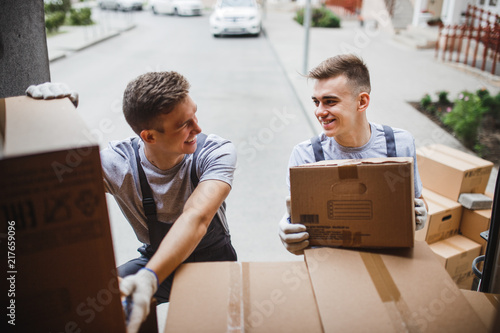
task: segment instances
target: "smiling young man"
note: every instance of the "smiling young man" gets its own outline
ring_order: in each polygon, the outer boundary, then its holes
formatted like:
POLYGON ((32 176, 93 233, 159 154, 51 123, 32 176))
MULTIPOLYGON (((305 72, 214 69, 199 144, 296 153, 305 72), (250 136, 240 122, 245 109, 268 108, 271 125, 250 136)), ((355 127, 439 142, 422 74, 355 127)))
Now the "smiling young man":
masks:
MULTIPOLYGON (((119 276, 124 277, 120 284, 120 291, 131 299, 132 308, 127 328, 127 332, 136 332, 148 313, 153 294, 160 303, 168 301, 175 269, 183 262, 216 261, 235 261, 237 257, 231 242, 225 214, 225 200, 231 189, 236 162, 236 150, 231 142, 213 134, 206 136, 201 131, 196 114, 197 106, 189 95, 189 83, 183 76, 175 72, 155 72, 142 75, 129 83, 124 93, 123 108, 125 118, 137 136, 120 141, 113 141, 100 153, 106 192, 112 194, 132 227, 138 239, 144 245, 138 249, 141 256, 118 267, 119 276)), ((45 85, 29 87, 27 94, 40 98, 49 98, 69 96, 71 92, 58 94, 43 92, 45 85)), ((47 83, 48 88, 57 88, 56 84, 47 83)))
MULTIPOLYGON (((315 162, 321 160, 356 159, 379 157, 413 157, 416 162, 414 139, 411 134, 404 130, 381 125, 369 122, 366 115, 370 100, 370 94, 371 88, 368 68, 360 58, 351 54, 345 54, 326 59, 308 73, 307 78, 315 80, 312 99, 316 107, 315 115, 324 130, 321 134, 294 147, 289 162, 289 168, 303 164, 315 162)), ((308 235, 305 225, 291 223, 288 211, 279 222, 279 234, 282 242, 288 251, 295 254, 301 254, 305 248, 309 246, 308 235)), ((427 217, 427 211, 422 196, 422 187, 416 163, 414 164, 416 230, 423 228, 427 217)), ((289 174, 287 181, 290 188, 289 174)))

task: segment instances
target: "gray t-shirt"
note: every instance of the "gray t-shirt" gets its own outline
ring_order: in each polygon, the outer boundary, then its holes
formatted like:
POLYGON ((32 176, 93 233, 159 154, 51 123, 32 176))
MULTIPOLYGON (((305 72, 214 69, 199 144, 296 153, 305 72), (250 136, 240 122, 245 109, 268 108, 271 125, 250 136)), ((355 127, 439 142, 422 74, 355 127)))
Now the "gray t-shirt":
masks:
MULTIPOLYGON (((122 141, 114 141, 109 143, 108 148, 102 150, 100 155, 103 168, 105 191, 113 195, 122 211, 133 228, 139 241, 146 244, 150 244, 146 218, 142 204, 142 196, 134 151, 131 141, 132 137, 122 141)), ((193 154, 185 155, 182 162, 170 169, 166 170, 159 169, 149 162, 145 155, 143 141, 139 140, 138 144, 141 163, 152 191, 156 205, 158 221, 174 223, 182 212, 186 202, 194 190, 190 177, 193 154)), ((207 180, 219 180, 232 185, 236 162, 236 149, 231 142, 215 135, 209 134, 197 158, 196 171, 200 182, 207 180)), ((227 233, 228 229, 224 208, 220 207, 217 213, 227 233)))
MULTIPOLYGON (((387 157, 387 149, 383 126, 378 124, 370 123, 371 131, 371 136, 368 142, 364 145, 360 147, 344 147, 337 143, 334 138, 328 137, 323 133, 319 134, 320 141, 324 152, 325 160, 356 159, 387 157)), ((414 161, 414 179, 415 197, 418 198, 422 195, 422 184, 419 175, 416 160, 416 151, 413 137, 409 132, 402 129, 393 128, 396 148, 396 153, 398 157, 413 157, 414 161)), ((296 145, 291 154, 288 167, 298 166, 303 164, 316 162, 311 142, 307 140, 296 145)), ((288 187, 290 190, 290 180, 288 171, 287 180, 288 187)))

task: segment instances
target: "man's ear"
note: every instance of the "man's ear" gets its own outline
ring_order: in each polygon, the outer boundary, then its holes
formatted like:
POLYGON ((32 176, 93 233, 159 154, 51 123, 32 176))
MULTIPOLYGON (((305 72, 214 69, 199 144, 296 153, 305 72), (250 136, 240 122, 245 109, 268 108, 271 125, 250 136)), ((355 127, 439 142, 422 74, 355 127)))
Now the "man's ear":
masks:
POLYGON ((370 95, 366 92, 361 92, 358 97, 358 111, 366 111, 367 107, 368 108, 370 100, 370 95))
POLYGON ((156 139, 153 131, 149 130, 143 130, 140 132, 140 136, 143 141, 147 143, 154 143, 156 139))

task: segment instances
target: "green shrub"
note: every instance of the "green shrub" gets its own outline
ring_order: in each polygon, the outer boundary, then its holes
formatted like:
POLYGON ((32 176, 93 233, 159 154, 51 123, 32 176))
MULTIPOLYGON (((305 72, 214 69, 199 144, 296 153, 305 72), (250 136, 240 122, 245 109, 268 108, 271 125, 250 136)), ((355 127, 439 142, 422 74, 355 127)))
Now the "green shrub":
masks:
POLYGON ((58 31, 59 27, 63 25, 65 20, 66 15, 64 12, 60 11, 55 11, 57 12, 50 13, 45 15, 45 26, 48 32, 53 32, 58 31))
POLYGON ((66 13, 70 10, 71 6, 71 1, 69 0, 44 0, 44 10, 45 14, 60 12, 66 13))
POLYGON ((432 100, 430 95, 429 94, 427 94, 420 100, 420 104, 422 108, 426 109, 432 104, 432 100))
POLYGON ((476 91, 476 95, 477 94, 481 100, 483 106, 487 108, 485 115, 487 115, 491 117, 496 124, 493 125, 500 124, 500 92, 495 96, 491 96, 487 89, 481 89, 476 91))
POLYGON ((438 99, 438 103, 443 104, 451 104, 451 103, 448 98, 448 96, 449 92, 445 91, 440 91, 438 92, 437 93, 438 99))
POLYGON ((69 23, 72 25, 76 25, 80 26, 85 25, 89 25, 93 24, 93 22, 91 18, 92 13, 90 8, 83 8, 79 9, 72 9, 70 10, 69 23))
POLYGON ((482 104, 480 97, 472 93, 464 91, 460 94, 459 98, 454 101, 454 106, 450 112, 446 113, 443 117, 443 123, 451 128, 455 134, 467 147, 472 148, 477 142, 478 130, 483 115, 488 109, 484 106, 482 104))
MULTIPOLYGON (((315 8, 311 8, 311 23, 310 23, 312 27, 329 27, 336 28, 340 27, 340 18, 338 17, 326 7, 317 7, 315 8)), ((297 10, 294 19, 296 21, 303 26, 304 20, 304 16, 305 8, 300 8, 302 9, 297 10)))

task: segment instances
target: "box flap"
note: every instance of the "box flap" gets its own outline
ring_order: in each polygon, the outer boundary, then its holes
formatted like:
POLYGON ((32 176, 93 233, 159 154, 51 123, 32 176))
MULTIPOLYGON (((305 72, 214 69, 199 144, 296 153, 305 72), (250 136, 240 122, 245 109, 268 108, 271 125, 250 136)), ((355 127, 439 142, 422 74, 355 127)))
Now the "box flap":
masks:
POLYGON ((476 313, 482 320, 486 327, 493 329, 495 321, 496 316, 500 315, 500 295, 498 294, 483 293, 475 291, 469 290, 460 290, 465 297, 476 313))
POLYGON ((322 248, 306 250, 305 257, 308 267, 321 318, 325 332, 357 332, 375 330, 382 332, 399 332, 403 331, 418 332, 485 332, 486 328, 468 303, 448 274, 439 263, 425 242, 415 242, 414 248, 396 250, 374 251, 355 251, 347 249, 322 248))
POLYGON ((84 122, 79 116, 69 98, 49 100, 38 100, 25 96, 19 96, 3 99, 0 103, 0 131, 3 135, 3 157, 8 157, 89 146, 98 144, 90 136, 84 122))
POLYGON ((323 332, 305 261, 291 262, 254 263, 222 262, 191 263, 182 265, 176 273, 171 294, 165 332, 276 332, 323 332))
POLYGON ((430 158, 446 165, 451 165, 458 170, 465 171, 481 167, 493 166, 493 163, 478 157, 447 146, 440 144, 435 144, 417 149, 417 155, 420 155, 424 157, 430 158))
POLYGON ((299 166, 293 167, 292 168, 314 167, 333 166, 351 166, 369 164, 382 164, 401 163, 405 163, 413 161, 413 158, 409 157, 388 157, 386 158, 377 158, 355 159, 328 160, 311 163, 304 164, 299 166))
POLYGON ((476 249, 478 252, 481 246, 481 245, 461 235, 456 235, 432 244, 430 246, 433 251, 444 258, 450 258, 457 255, 461 255, 462 253, 476 249))

